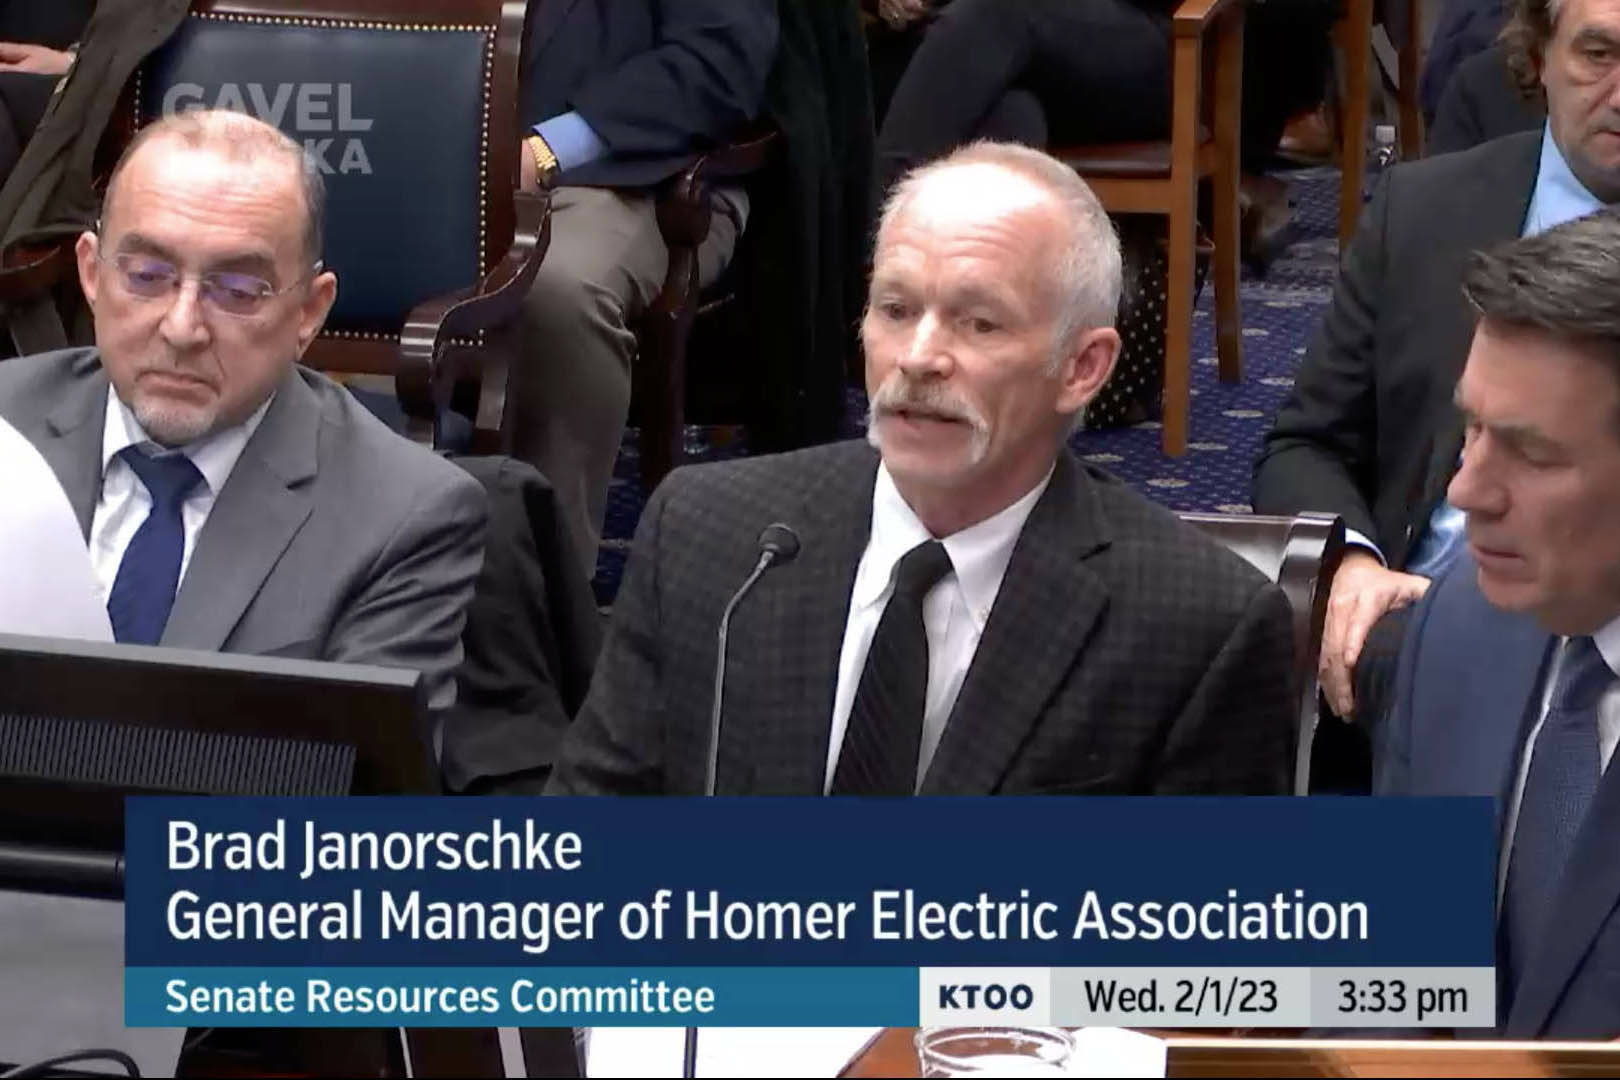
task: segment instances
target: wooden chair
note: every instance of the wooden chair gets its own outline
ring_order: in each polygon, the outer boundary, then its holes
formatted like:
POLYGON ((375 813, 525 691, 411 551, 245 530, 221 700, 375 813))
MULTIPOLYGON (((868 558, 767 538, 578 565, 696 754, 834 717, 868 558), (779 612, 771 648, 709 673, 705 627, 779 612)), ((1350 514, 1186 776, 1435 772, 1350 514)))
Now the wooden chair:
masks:
POLYGON ((1187 414, 1191 408, 1192 344, 1192 297, 1200 180, 1208 175, 1213 184, 1213 226, 1215 230, 1215 343, 1222 382, 1238 382, 1243 376, 1243 327, 1238 306, 1238 242, 1239 110, 1243 96, 1243 0, 1184 0, 1173 15, 1173 66, 1170 140, 1153 142, 1121 142, 1057 149, 1052 153, 1082 175, 1110 214, 1162 214, 1170 220, 1170 266, 1166 269, 1165 324, 1165 453, 1177 458, 1187 451, 1187 414), (1204 47, 1213 38, 1213 50, 1204 47))
POLYGON ((1199 181, 1211 177, 1213 190, 1213 268, 1219 377, 1226 382, 1238 382, 1242 371, 1239 293, 1239 158, 1243 16, 1243 0, 1184 0, 1173 14, 1173 100, 1170 138, 1166 141, 1096 145, 1057 149, 1052 152, 1084 177, 1110 213, 1152 213, 1169 218, 1162 441, 1165 454, 1179 457, 1187 448, 1190 402, 1191 344, 1199 181))
POLYGON ((713 210, 711 192, 714 182, 740 179, 764 169, 779 138, 775 131, 763 130, 747 134, 730 145, 709 152, 663 185, 658 198, 657 221, 670 256, 662 290, 636 326, 638 349, 634 373, 639 404, 638 443, 643 494, 650 494, 667 473, 684 459, 687 346, 695 320, 730 302, 732 293, 723 281, 706 295, 699 290, 697 252, 708 236, 713 210))
MULTIPOLYGON (((1338 231, 1340 251, 1345 251, 1354 235, 1362 205, 1362 191, 1366 178, 1368 106, 1373 66, 1372 39, 1375 0, 1344 0, 1344 13, 1334 27, 1335 41, 1344 62, 1344 86, 1338 121, 1340 147, 1341 199, 1338 231)), ((1414 160, 1422 155, 1424 142, 1422 115, 1417 95, 1422 59, 1422 0, 1403 0, 1410 5, 1410 31, 1406 44, 1398 49, 1399 152, 1403 160, 1414 160)))
MULTIPOLYGON (((499 331, 514 315, 539 266, 549 234, 549 199, 515 191, 518 168, 517 84, 525 4, 511 0, 195 0, 180 27, 136 72, 103 141, 103 156, 110 162, 141 126, 176 108, 223 105, 259 115, 300 141, 325 174, 329 205, 323 261, 340 276, 337 303, 303 362, 328 372, 391 377, 413 438, 433 442, 456 387, 486 444, 502 445, 508 338, 499 331)), ((73 269, 71 250, 10 256, 24 262, 10 278, 34 288, 53 286, 73 269)))
POLYGON ((1289 601, 1293 612, 1298 700, 1298 737, 1294 789, 1296 795, 1309 794, 1312 750, 1319 713, 1317 669, 1331 581, 1344 550, 1343 520, 1334 515, 1306 513, 1293 517, 1183 513, 1180 518, 1198 527, 1279 584, 1289 601))

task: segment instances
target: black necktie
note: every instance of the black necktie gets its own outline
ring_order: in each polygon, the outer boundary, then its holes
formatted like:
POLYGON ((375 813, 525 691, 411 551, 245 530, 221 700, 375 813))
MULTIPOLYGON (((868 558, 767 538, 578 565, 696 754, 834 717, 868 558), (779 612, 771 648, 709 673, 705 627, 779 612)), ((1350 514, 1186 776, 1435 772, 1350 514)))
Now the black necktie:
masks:
POLYGON ((204 477, 186 455, 177 453, 152 457, 131 446, 118 455, 133 469, 151 496, 151 509, 125 550, 106 605, 117 642, 154 645, 160 641, 175 598, 184 549, 183 502, 204 477))
POLYGON ((928 646, 922 608, 925 595, 951 568, 950 558, 941 542, 932 540, 916 546, 899 561, 895 573, 895 586, 871 643, 838 758, 831 794, 840 795, 911 795, 915 791, 928 677, 928 646))
POLYGON ((1503 902, 1501 925, 1510 991, 1516 989, 1520 977, 1538 950, 1570 850, 1596 791, 1601 771, 1597 719, 1599 698, 1616 677, 1589 636, 1569 639, 1549 708, 1534 743, 1514 831, 1503 902))

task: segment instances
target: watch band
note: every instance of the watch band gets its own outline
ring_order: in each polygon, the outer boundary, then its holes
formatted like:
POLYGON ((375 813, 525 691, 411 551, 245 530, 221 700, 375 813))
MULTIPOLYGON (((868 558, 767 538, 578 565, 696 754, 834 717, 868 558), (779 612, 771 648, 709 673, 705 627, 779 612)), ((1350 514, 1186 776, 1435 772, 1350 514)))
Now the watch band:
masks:
POLYGON ((545 139, 537 133, 533 133, 525 139, 535 165, 538 182, 544 188, 550 188, 560 170, 557 157, 545 139))

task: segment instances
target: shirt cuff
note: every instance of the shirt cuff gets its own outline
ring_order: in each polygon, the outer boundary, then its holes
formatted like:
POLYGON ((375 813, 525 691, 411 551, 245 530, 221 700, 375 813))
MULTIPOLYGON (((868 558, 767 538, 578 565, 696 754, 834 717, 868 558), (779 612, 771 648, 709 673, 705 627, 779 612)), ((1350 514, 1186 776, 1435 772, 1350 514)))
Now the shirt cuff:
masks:
POLYGON ((543 138, 557 158, 559 171, 564 172, 589 163, 605 155, 608 151, 607 145, 576 110, 550 118, 534 127, 534 131, 543 138))
POLYGON ((1365 549, 1378 559, 1380 563, 1387 567, 1387 560, 1376 544, 1365 535, 1356 530, 1346 528, 1345 533, 1345 542, 1347 546, 1355 546, 1365 549))

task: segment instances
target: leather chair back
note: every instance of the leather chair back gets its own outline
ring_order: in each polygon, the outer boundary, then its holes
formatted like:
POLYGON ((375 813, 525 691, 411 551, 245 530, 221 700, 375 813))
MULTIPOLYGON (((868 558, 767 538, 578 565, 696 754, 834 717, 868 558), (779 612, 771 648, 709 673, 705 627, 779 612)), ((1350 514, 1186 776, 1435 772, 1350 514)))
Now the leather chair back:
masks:
POLYGON ((1311 755, 1319 713, 1317 669, 1331 581, 1344 547, 1344 527, 1340 517, 1309 512, 1296 517, 1183 513, 1179 517, 1199 528, 1250 563, 1281 587, 1292 608, 1296 658, 1295 683, 1299 695, 1298 734, 1294 794, 1308 794, 1311 768, 1311 755))
POLYGON ((328 197, 324 261, 339 275, 340 289, 328 325, 334 332, 381 333, 398 329, 416 303, 477 281, 486 268, 481 222, 482 141, 487 131, 487 88, 483 77, 490 36, 474 27, 416 30, 303 20, 267 21, 194 11, 137 75, 137 106, 142 126, 165 113, 204 105, 232 108, 273 123, 300 143, 324 176, 328 197))

